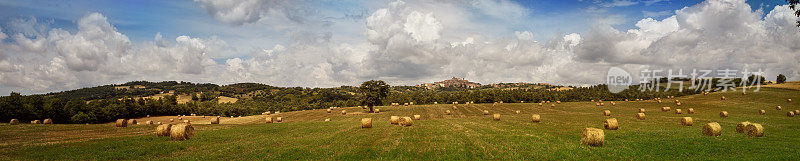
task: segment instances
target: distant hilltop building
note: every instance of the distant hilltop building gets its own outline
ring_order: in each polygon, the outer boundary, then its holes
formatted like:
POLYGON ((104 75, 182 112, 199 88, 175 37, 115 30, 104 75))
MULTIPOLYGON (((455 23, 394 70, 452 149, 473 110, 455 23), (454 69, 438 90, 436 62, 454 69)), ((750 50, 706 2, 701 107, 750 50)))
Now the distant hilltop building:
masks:
POLYGON ((471 82, 463 78, 461 78, 453 77, 452 79, 431 83, 424 83, 416 86, 419 87, 424 87, 428 89, 432 89, 445 87, 450 88, 477 88, 481 86, 479 83, 471 82))

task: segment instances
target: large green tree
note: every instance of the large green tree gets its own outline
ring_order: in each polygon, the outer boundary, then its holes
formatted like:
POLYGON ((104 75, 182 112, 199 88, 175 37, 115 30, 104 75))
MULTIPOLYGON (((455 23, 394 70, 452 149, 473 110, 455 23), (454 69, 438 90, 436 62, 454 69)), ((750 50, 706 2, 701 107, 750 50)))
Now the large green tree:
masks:
POLYGON ((780 74, 777 76, 776 83, 778 84, 785 83, 786 79, 786 77, 784 75, 780 74))
POLYGON ((389 91, 389 86, 384 81, 380 80, 372 80, 363 82, 359 88, 362 94, 361 100, 362 104, 368 107, 370 111, 368 112, 374 112, 373 106, 380 105, 382 104, 382 100, 387 97, 388 89, 389 91))

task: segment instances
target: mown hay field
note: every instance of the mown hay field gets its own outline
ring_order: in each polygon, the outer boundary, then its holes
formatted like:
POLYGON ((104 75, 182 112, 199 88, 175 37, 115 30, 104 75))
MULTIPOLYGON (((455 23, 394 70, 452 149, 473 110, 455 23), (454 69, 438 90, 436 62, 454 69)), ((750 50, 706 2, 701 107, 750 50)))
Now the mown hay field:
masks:
POLYGON ((564 102, 553 107, 536 103, 502 103, 494 107, 490 104, 459 104, 457 110, 453 110, 451 104, 378 107, 382 113, 374 114, 365 113, 359 108, 334 109, 332 113, 321 110, 286 112, 270 116, 283 118, 283 122, 267 124, 259 121, 249 121, 243 124, 220 124, 216 125, 196 124, 193 138, 183 141, 173 141, 165 137, 158 137, 154 134, 157 125, 139 125, 117 128, 110 124, 86 125, 16 125, 0 124, 0 160, 109 160, 113 159, 134 160, 168 159, 189 160, 225 160, 229 159, 288 160, 462 160, 485 159, 520 160, 681 160, 800 160, 798 144, 800 140, 800 117, 786 117, 787 111, 800 109, 800 102, 786 102, 786 99, 800 100, 800 91, 774 88, 762 88, 760 92, 750 92, 742 96, 741 91, 693 95, 671 99, 663 98, 661 103, 652 100, 633 102, 615 101, 616 105, 597 106, 592 102, 564 102), (582 130, 586 127, 604 129, 605 141, 603 147, 592 147, 580 144, 582 130), (736 124, 745 121, 761 124, 764 130, 764 137, 751 137, 735 132, 736 124), (421 119, 406 127, 390 124, 389 116, 412 117, 420 114, 421 119), (721 137, 703 136, 702 127, 709 122, 718 122, 722 128, 721 137), (618 130, 605 130, 602 123, 608 118, 617 118, 618 130), (676 109, 694 108, 695 114, 660 111, 666 106, 676 109), (361 118, 372 118, 372 128, 361 128, 361 118), (483 115, 483 110, 502 115, 502 120, 492 121, 492 115, 483 115), (646 110, 646 119, 640 120, 634 117, 641 107, 646 110), (681 117, 692 117, 694 126, 681 125, 681 117), (541 123, 531 122, 531 114, 540 114, 541 123), (720 111, 727 111, 730 115, 724 119, 719 116, 720 111), (611 110, 611 116, 604 116, 603 110, 611 110), (675 106, 674 99, 680 100, 682 106, 675 106), (340 110, 348 110, 347 115, 341 115, 340 110), (451 110, 452 115, 445 115, 445 110, 451 110), (783 106, 782 110, 776 110, 775 106, 783 106), (765 115, 758 114, 763 108, 765 115))

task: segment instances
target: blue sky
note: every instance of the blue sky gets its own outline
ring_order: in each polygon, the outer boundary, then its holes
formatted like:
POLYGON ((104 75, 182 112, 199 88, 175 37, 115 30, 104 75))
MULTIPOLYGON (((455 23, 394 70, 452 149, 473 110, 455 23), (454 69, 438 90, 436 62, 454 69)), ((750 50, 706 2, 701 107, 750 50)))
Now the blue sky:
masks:
POLYGON ((800 38, 792 32, 794 18, 781 0, 649 0, 645 1, 623 0, 465 0, 461 1, 391 0, 364 1, 350 0, 267 0, 126 0, 116 1, 94 0, 40 0, 22 1, 0 0, 0 93, 11 91, 38 93, 138 80, 157 81, 178 80, 224 84, 242 82, 255 82, 281 86, 326 87, 357 84, 363 80, 382 79, 396 85, 408 85, 439 80, 457 76, 483 83, 512 82, 545 82, 569 85, 583 85, 601 83, 604 70, 614 66, 633 71, 649 68, 768 68, 767 78, 782 72, 792 80, 800 79, 797 50, 800 38), (760 55, 780 55, 774 58, 761 59, 760 55))

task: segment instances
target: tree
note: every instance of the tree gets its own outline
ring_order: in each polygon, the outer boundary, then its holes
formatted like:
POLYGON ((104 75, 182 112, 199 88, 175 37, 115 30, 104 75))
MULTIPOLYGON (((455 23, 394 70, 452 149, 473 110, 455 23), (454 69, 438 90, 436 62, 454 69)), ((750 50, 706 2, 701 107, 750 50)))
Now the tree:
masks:
MULTIPOLYGON (((796 7, 797 4, 800 3, 800 0, 784 0, 789 3, 789 8, 793 10, 795 10, 795 16, 796 16, 800 17, 800 10, 797 10, 796 7)), ((800 27, 800 20, 798 20, 797 23, 797 27, 800 27)))
POLYGON ((368 107, 370 113, 374 111, 373 106, 380 105, 382 104, 382 100, 387 97, 388 89, 389 91, 389 86, 384 81, 380 80, 372 80, 363 82, 359 89, 362 93, 362 98, 361 100, 362 104, 368 107))
POLYGON ((780 74, 777 76, 776 83, 778 84, 785 83, 786 79, 786 77, 784 75, 780 74))

